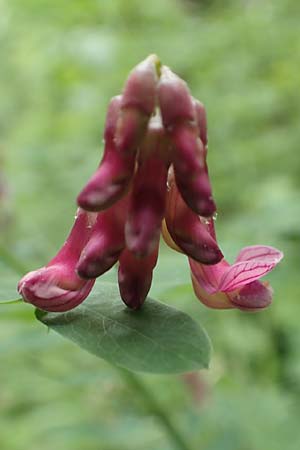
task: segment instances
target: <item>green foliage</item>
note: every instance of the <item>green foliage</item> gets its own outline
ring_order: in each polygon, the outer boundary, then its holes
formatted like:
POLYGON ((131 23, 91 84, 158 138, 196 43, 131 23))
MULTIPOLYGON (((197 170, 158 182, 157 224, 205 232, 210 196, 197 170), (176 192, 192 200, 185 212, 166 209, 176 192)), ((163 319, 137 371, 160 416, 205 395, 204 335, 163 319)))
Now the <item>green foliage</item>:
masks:
POLYGON ((171 307, 148 298, 144 307, 138 311, 132 311, 125 307, 120 300, 117 284, 98 282, 87 300, 79 307, 65 313, 47 313, 37 309, 36 316, 43 323, 63 336, 78 344, 79 346, 95 355, 104 359, 113 364, 135 371, 154 373, 181 373, 208 367, 210 351, 210 344, 206 334, 195 321, 185 314, 171 307))

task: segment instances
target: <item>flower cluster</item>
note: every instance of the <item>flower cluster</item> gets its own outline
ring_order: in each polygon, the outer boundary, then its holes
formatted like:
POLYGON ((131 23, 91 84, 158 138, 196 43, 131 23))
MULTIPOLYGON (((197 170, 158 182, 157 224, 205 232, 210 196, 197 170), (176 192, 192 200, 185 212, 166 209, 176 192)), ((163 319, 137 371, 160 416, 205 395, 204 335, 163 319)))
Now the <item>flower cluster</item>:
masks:
POLYGON ((282 253, 270 247, 256 246, 243 249, 234 265, 230 266, 225 260, 217 243, 212 216, 216 210, 211 188, 206 160, 207 147, 206 115, 203 105, 192 97, 186 84, 166 66, 162 66, 155 55, 151 55, 132 70, 125 84, 122 95, 112 98, 108 108, 104 133, 105 144, 103 157, 98 168, 79 195, 77 201, 79 206, 74 225, 63 247, 47 266, 26 275, 19 283, 18 290, 25 300, 46 311, 64 311, 74 308, 87 297, 96 279, 118 262, 118 281, 121 298, 127 306, 136 310, 142 305, 150 289, 153 270, 156 264, 161 230, 165 240, 171 247, 187 255, 189 259, 195 293, 203 303, 214 308, 236 308, 251 310, 265 307, 270 303, 272 296, 271 288, 257 279, 270 271, 282 257, 282 253))

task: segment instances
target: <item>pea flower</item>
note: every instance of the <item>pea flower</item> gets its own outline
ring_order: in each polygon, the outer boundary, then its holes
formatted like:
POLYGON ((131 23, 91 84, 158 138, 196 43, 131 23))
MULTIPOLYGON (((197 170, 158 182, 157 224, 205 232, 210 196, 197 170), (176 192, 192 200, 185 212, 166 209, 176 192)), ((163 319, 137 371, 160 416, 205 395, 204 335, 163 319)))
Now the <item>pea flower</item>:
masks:
POLYGON ((21 279, 18 285, 18 291, 22 296, 25 301, 30 303, 43 310, 57 312, 70 310, 82 302, 89 294, 94 284, 95 280, 84 280, 78 277, 75 271, 75 268, 83 248, 88 241, 91 234, 92 227, 95 221, 95 214, 89 213, 79 209, 76 215, 75 222, 67 239, 63 246, 55 257, 46 266, 34 271, 28 273, 21 279))
POLYGON ((112 98, 108 107, 104 131, 104 153, 99 166, 77 197, 78 211, 74 225, 66 242, 60 251, 45 267, 29 273, 19 283, 18 290, 25 300, 46 311, 64 311, 74 308, 85 299, 94 285, 95 279, 118 263, 118 279, 120 295, 124 303, 132 309, 139 309, 145 300, 151 286, 153 271, 157 262, 161 231, 169 245, 189 257, 193 284, 196 293, 203 302, 212 307, 237 307, 246 309, 261 308, 271 301, 271 289, 257 279, 275 266, 283 254, 270 247, 246 248, 240 254, 236 263, 231 267, 224 259, 215 236, 212 218, 216 210, 207 165, 207 129, 205 109, 201 102, 193 98, 186 83, 160 62, 156 55, 150 55, 130 72, 121 94, 112 98))
POLYGON ((194 228, 192 233, 185 232, 188 221, 182 220, 183 226, 178 219, 178 215, 183 214, 186 209, 182 201, 173 177, 169 179, 170 187, 167 200, 167 211, 163 231, 164 239, 169 246, 177 251, 184 252, 186 247, 192 248, 193 256, 189 258, 189 262, 194 292, 201 302, 210 308, 221 309, 237 308, 250 311, 258 310, 266 307, 271 303, 273 291, 267 282, 260 282, 260 278, 270 272, 280 261, 284 257, 282 252, 270 246, 256 245, 243 248, 240 252, 233 266, 224 259, 214 264, 202 264, 197 256, 202 253, 207 253, 206 243, 209 237, 216 243, 216 237, 213 218, 208 219, 198 216, 190 217, 194 228), (179 207, 184 212, 178 213, 179 207), (175 207, 178 211, 174 214, 175 207), (198 242, 197 236, 201 236, 198 242))
POLYGON ((253 311, 262 309, 268 306, 272 301, 273 290, 268 283, 259 281, 260 278, 270 272, 280 261, 283 257, 283 253, 273 247, 261 245, 254 245, 242 249, 238 255, 235 263, 231 266, 225 259, 215 265, 209 267, 189 259, 191 271, 193 286, 196 296, 208 307, 220 309, 237 308, 242 310, 253 311))

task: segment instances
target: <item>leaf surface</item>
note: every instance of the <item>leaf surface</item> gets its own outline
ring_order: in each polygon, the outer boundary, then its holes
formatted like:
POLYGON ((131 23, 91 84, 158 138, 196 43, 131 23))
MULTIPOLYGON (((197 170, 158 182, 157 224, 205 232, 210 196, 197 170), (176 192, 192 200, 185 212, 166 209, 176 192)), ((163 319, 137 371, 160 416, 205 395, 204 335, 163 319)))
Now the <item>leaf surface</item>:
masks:
POLYGON ((35 311, 37 318, 43 323, 49 327, 91 353, 113 364, 135 371, 155 373, 182 373, 208 367, 211 347, 209 339, 205 331, 190 316, 167 305, 148 298, 140 311, 133 311, 124 306, 120 298, 117 284, 98 282, 89 297, 85 302, 73 310, 63 313, 50 313, 39 310, 35 311))

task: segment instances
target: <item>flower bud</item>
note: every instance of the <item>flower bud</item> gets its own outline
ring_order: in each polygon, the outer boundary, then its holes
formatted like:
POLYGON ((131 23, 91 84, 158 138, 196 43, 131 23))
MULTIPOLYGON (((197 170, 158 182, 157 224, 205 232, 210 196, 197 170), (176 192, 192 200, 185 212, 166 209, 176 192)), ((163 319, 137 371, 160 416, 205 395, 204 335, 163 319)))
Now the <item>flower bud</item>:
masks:
POLYGON ((120 264, 118 274, 118 278, 120 294, 123 301, 126 305, 132 309, 139 309, 144 302, 150 289, 152 281, 153 270, 156 264, 158 255, 158 245, 153 252, 148 256, 144 258, 137 258, 127 249, 124 250, 120 258, 120 264))
POLYGON ((125 232, 127 248, 139 257, 149 255, 158 244, 162 220, 165 212, 165 204, 168 167, 170 162, 170 154, 169 143, 166 137, 160 121, 155 120, 151 120, 147 134, 140 148, 139 165, 133 181, 133 186, 130 198, 130 202, 125 232))
POLYGON ((128 196, 126 196, 107 210, 99 213, 95 224, 93 228, 91 237, 81 254, 77 267, 77 272, 80 277, 86 279, 95 278, 101 275, 111 268, 118 260, 125 244, 124 239, 124 225, 127 212, 128 196))
POLYGON ((167 196, 166 219, 166 225, 172 239, 177 246, 187 255, 195 260, 205 264, 216 264, 224 257, 216 241, 210 234, 204 221, 193 212, 188 207, 183 200, 171 175, 169 178, 169 190, 167 196))
POLYGON ((134 171, 135 160, 134 155, 121 154, 116 148, 114 140, 117 119, 120 111, 121 101, 121 97, 117 96, 112 99, 109 105, 104 133, 105 143, 104 155, 99 167, 79 195, 77 201, 79 206, 88 211, 99 211, 108 208, 125 194, 127 190, 134 171))
POLYGON ((158 97, 163 124, 166 129, 170 132, 178 123, 187 122, 191 122, 195 120, 195 115, 193 101, 186 83, 175 74, 167 67, 163 66, 161 70, 161 75, 158 87, 158 97))
POLYGON ((131 152, 135 154, 138 146, 145 133, 149 119, 154 111, 156 103, 156 95, 159 67, 160 63, 156 55, 151 55, 135 67, 130 74, 127 80, 122 94, 121 111, 117 125, 115 140, 117 148, 122 152, 131 152))
POLYGON ((177 185, 183 198, 190 208, 196 213, 204 217, 211 217, 216 210, 216 206, 212 197, 211 187, 206 164, 206 151, 200 139, 197 135, 198 131, 196 125, 182 125, 175 128, 172 134, 174 145, 174 171, 177 185))
POLYGON ((46 311, 66 311, 72 309, 83 301, 87 296, 91 290, 94 284, 94 280, 85 281, 79 278, 75 272, 75 268, 80 255, 90 236, 92 227, 94 225, 96 216, 93 214, 85 212, 79 209, 72 229, 68 238, 63 246, 56 256, 50 261, 48 265, 35 271, 30 272, 21 279, 18 285, 18 292, 21 294, 25 301, 31 303, 37 307, 46 311))
POLYGON ((158 94, 163 123, 170 136, 174 146, 173 163, 177 186, 184 200, 193 211, 201 216, 208 217, 212 216, 216 209, 212 196, 211 188, 206 163, 206 150, 199 136, 202 135, 204 142, 207 142, 206 135, 206 125, 204 112, 200 102, 196 102, 191 96, 187 87, 186 83, 174 74, 167 68, 163 67, 161 78, 159 83, 158 94))

